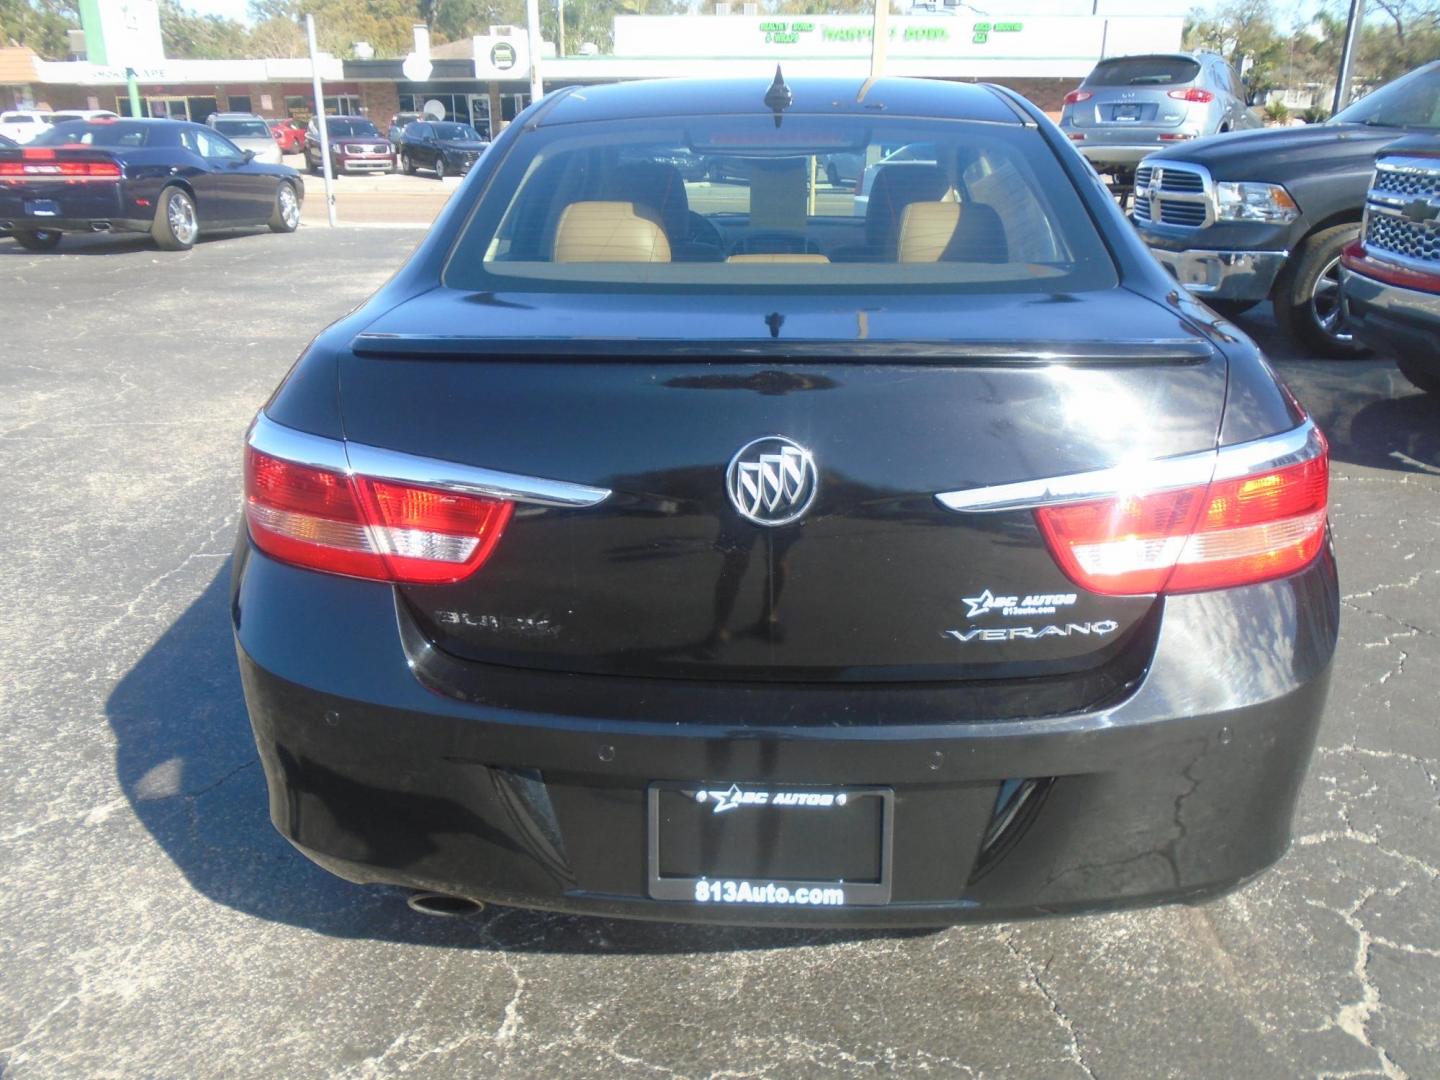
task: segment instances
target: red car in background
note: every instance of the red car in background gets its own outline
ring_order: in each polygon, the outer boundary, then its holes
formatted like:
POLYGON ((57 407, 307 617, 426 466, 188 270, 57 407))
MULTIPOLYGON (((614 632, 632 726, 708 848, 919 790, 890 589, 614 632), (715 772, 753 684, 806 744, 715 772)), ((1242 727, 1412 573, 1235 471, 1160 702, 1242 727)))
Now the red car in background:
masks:
POLYGON ((280 148, 282 154, 303 153, 306 145, 306 127, 294 118, 285 118, 270 121, 270 129, 280 148))

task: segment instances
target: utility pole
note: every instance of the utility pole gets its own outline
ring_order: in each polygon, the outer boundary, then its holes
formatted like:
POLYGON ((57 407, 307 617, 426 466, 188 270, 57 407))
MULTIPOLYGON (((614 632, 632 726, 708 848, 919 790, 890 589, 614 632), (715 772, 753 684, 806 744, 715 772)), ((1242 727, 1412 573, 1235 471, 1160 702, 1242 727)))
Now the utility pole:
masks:
POLYGON ((1332 114, 1337 113, 1349 103, 1355 56, 1358 46, 1364 18, 1364 0, 1350 0, 1347 29, 1333 103, 1332 114))
POLYGON ((872 48, 870 74, 871 79, 883 77, 888 43, 888 19, 891 0, 875 0, 872 34, 872 48))
POLYGON ((557 55, 563 58, 566 54, 565 39, 565 0, 557 0, 557 55))
POLYGON ((530 59, 530 95, 532 104, 540 100, 543 95, 543 85, 541 73, 541 37, 538 8, 538 0, 526 0, 527 29, 530 59))
POLYGON ((319 65, 315 25, 313 15, 306 14, 306 29, 312 69, 312 78, 318 131, 320 138, 324 188, 329 224, 333 228, 336 224, 336 211, 332 185, 332 170, 322 84, 319 65))

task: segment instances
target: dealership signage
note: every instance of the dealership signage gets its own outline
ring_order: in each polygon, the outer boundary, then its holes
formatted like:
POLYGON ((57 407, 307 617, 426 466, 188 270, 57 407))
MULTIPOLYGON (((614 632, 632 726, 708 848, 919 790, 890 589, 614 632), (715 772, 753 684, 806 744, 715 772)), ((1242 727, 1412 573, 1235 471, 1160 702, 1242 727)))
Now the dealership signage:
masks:
MULTIPOLYGON (((888 55, 896 61, 949 59, 1016 60, 1094 59, 1117 53, 1117 42, 1125 52, 1178 50, 1183 22, 1179 17, 1135 17, 1063 16, 1002 19, 971 13, 960 16, 892 16, 888 21, 888 55)), ((874 24, 871 16, 824 16, 798 17, 681 15, 677 16, 620 16, 615 19, 615 54, 616 58, 775 59, 835 60, 869 57, 874 24)))

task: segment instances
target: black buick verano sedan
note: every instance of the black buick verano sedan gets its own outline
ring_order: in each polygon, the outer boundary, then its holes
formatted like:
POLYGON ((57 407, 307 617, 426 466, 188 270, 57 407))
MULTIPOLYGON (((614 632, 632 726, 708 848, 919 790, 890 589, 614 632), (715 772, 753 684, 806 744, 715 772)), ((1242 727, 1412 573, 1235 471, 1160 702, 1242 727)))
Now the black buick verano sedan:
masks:
POLYGON ((371 301, 318 336, 250 428, 232 610, 244 685, 277 828, 305 854, 342 877, 515 905, 640 918, 757 923, 918 925, 1207 897, 1255 875, 1281 855, 1324 701, 1338 622, 1336 571, 1327 529, 1327 443, 1241 331, 1176 290, 1067 140, 1027 101, 1001 88, 904 80, 783 82, 642 82, 556 92, 521 114, 475 168, 409 262, 371 301), (933 145, 934 160, 880 168, 862 217, 816 162, 843 153, 875 163, 897 146, 933 145), (685 154, 743 161, 743 180, 685 180, 672 162, 685 154))

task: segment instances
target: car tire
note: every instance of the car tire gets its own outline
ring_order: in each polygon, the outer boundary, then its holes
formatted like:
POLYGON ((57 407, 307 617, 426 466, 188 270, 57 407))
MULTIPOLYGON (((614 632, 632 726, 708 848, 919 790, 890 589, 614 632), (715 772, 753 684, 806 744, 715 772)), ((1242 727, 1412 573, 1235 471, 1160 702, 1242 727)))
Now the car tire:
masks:
POLYGON ((1232 320, 1255 307, 1260 302, 1256 300, 1237 300, 1216 299, 1204 301, 1210 308, 1224 317, 1232 320))
POLYGON ((443 156, 437 156, 434 165, 434 172, 437 180, 443 181, 446 176, 446 164, 443 156))
POLYGON ((408 154, 402 154, 400 159, 401 163, 401 171, 406 175, 414 175, 415 171, 414 163, 408 154))
POLYGON ((34 231, 22 230, 13 233, 13 237, 20 246, 28 250, 38 252, 50 251, 57 247, 61 241, 63 233, 56 230, 42 230, 34 231))
POLYGON ((1440 396, 1440 374, 1432 368, 1423 367, 1410 359, 1397 359, 1396 363, 1402 375, 1415 387, 1429 394, 1440 396))
POLYGON ((182 188, 172 185, 163 189, 158 199, 150 234, 159 248, 169 251, 184 251, 193 247, 199 231, 198 221, 193 200, 182 188))
POLYGON ((1356 221, 1321 230, 1306 238, 1287 262, 1276 283, 1273 294, 1274 315, 1281 330, 1294 341, 1322 356, 1342 359, 1361 355, 1366 349, 1343 329, 1339 289, 1339 260, 1341 251, 1358 237, 1360 226, 1356 221))
POLYGON ((290 233, 296 231, 300 222, 300 201, 295 186, 287 181, 278 185, 271 216, 268 222, 269 230, 278 233, 290 233))

